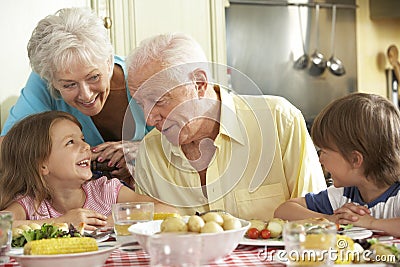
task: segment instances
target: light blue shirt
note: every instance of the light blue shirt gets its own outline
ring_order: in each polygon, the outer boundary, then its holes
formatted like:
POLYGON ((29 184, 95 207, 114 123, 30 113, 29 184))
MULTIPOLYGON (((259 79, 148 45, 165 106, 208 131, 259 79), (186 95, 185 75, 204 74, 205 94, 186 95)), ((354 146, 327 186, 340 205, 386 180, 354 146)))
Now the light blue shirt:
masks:
MULTIPOLYGON (((20 95, 15 105, 11 109, 8 117, 1 132, 1 136, 4 136, 16 122, 25 117, 32 114, 52 110, 56 110, 68 112, 76 117, 82 125, 82 129, 85 139, 92 147, 105 142, 92 120, 90 116, 85 115, 75 108, 68 105, 62 98, 56 99, 52 97, 48 89, 46 81, 40 78, 38 74, 33 71, 30 75, 25 87, 21 91, 20 95)), ((150 128, 146 127, 143 111, 132 98, 126 83, 126 90, 130 108, 135 121, 136 130, 133 140, 141 140, 150 128)), ((125 63, 123 58, 115 56, 115 64, 120 65, 123 70, 125 78, 127 82, 127 73, 125 63)))

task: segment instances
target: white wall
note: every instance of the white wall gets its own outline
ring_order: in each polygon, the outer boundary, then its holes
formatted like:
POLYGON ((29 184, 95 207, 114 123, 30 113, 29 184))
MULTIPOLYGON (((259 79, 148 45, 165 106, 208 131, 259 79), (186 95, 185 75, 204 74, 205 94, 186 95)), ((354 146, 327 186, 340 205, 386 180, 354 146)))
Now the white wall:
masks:
POLYGON ((1 75, 0 92, 0 110, 1 126, 2 128, 10 108, 15 102, 20 92, 25 83, 31 70, 29 64, 26 47, 32 32, 38 21, 46 16, 55 12, 61 8, 76 6, 90 6, 90 0, 21 0, 14 0, 12 1, 2 1, 0 5, 2 12, 0 19, 0 23, 1 27, 0 32, 1 39, 0 46, 0 71, 1 75))

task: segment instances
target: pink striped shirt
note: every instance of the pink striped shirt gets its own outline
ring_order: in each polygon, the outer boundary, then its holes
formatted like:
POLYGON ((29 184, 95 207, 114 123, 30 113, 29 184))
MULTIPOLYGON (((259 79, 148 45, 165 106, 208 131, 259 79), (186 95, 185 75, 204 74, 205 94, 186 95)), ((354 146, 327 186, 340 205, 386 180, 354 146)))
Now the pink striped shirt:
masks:
MULTIPOLYGON (((114 178, 109 180, 105 176, 94 180, 92 180, 82 185, 82 187, 86 195, 86 200, 82 208, 94 210, 108 217, 111 213, 111 204, 117 203, 117 198, 120 190, 123 185, 118 179, 114 178)), ((28 196, 20 198, 16 201, 25 209, 26 215, 26 220, 36 220, 52 218, 56 218, 64 215, 54 209, 48 200, 44 200, 40 205, 38 210, 39 214, 35 212, 33 197, 28 196)))

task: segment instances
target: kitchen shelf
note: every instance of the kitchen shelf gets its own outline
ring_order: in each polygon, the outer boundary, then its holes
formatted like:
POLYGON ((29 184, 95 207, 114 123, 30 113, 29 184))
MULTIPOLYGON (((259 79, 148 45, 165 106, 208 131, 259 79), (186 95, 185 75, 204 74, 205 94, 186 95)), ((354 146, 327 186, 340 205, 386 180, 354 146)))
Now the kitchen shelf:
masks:
POLYGON ((317 3, 319 2, 311 3, 301 3, 285 2, 281 1, 261 0, 230 0, 228 1, 232 4, 238 4, 259 5, 280 6, 301 6, 313 8, 317 5, 319 5, 321 9, 322 8, 332 8, 335 4, 336 8, 351 9, 355 9, 359 6, 355 5, 342 4, 328 3, 317 3))

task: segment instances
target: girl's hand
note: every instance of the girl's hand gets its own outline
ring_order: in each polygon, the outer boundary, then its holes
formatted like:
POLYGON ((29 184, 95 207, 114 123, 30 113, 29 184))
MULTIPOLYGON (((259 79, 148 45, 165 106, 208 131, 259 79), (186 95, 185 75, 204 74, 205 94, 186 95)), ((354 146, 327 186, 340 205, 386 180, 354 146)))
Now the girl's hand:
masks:
POLYGON ((95 230, 100 227, 104 227, 107 223, 107 217, 104 215, 93 210, 88 209, 78 208, 79 209, 74 209, 67 212, 64 215, 54 219, 54 221, 61 223, 65 223, 72 224, 76 227, 80 225, 79 224, 83 222, 85 225, 85 230, 89 230, 91 231, 95 230))

